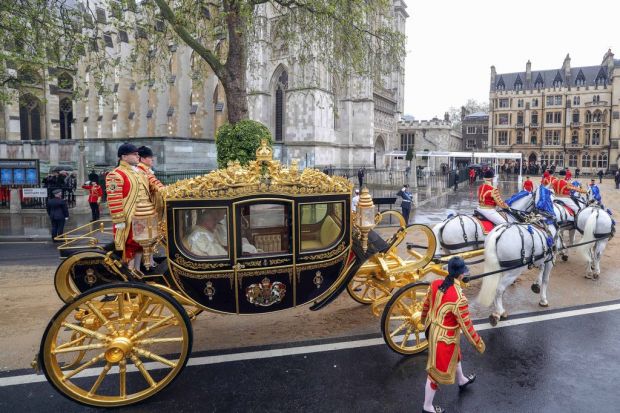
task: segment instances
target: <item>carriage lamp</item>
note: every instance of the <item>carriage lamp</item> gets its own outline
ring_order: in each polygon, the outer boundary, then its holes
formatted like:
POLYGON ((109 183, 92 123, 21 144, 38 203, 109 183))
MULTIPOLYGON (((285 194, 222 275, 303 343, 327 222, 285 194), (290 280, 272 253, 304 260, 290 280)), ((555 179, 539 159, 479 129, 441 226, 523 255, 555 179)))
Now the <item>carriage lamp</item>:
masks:
POLYGON ((138 201, 132 221, 132 226, 133 238, 143 249, 143 255, 142 259, 144 264, 147 269, 151 267, 151 258, 154 252, 154 247, 159 239, 159 226, 157 214, 155 207, 149 199, 145 197, 141 197, 138 201))
POLYGON ((363 251, 366 252, 368 247, 368 233, 376 226, 375 217, 375 206, 367 188, 366 187, 362 189, 357 207, 356 221, 355 224, 360 233, 360 239, 363 251))

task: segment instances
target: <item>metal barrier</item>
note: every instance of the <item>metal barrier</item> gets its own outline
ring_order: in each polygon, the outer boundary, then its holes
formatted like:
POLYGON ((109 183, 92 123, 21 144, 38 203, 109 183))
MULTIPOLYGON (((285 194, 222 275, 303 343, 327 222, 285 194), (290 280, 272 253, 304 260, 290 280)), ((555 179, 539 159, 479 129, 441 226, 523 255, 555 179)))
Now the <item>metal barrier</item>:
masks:
POLYGON ((155 175, 164 185, 168 185, 174 183, 179 180, 191 178, 211 172, 213 170, 207 169, 202 169, 198 170, 172 171, 156 171, 155 175))

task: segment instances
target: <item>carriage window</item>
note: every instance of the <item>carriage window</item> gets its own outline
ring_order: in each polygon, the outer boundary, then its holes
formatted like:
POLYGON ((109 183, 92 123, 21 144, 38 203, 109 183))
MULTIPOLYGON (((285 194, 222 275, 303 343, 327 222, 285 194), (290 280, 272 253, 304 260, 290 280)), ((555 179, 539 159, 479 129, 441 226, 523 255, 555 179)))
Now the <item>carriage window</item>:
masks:
POLYGON ((279 253, 290 253, 291 249, 290 234, 291 234, 290 221, 290 206, 281 204, 255 204, 253 205, 245 206, 241 208, 241 242, 242 256, 279 253))
POLYGON ((179 210, 176 216, 178 232, 182 241, 180 246, 189 254, 200 258, 211 257, 228 257, 229 253, 228 240, 228 217, 227 208, 205 208, 203 209, 197 209, 179 210))
POLYGON ((343 214, 344 206, 342 202, 336 203, 329 203, 309 204, 301 205, 301 215, 300 219, 301 225, 301 251, 305 251, 325 249, 333 245, 336 241, 340 239, 343 228, 343 214))

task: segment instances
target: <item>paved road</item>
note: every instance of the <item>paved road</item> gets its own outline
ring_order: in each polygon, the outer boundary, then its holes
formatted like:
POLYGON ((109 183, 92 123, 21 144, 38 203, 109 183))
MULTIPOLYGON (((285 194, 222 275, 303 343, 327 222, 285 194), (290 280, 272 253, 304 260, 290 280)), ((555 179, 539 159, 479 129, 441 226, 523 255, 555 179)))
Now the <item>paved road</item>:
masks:
POLYGON ((55 245, 52 241, 25 241, 21 242, 0 242, 0 266, 5 265, 24 265, 57 266, 60 261, 56 243, 55 245))
MULTIPOLYGON (((367 338, 354 337, 349 341, 307 343, 302 347, 277 348, 249 349, 250 354, 194 354, 191 364, 168 389, 142 404, 122 410, 132 412, 170 411, 181 412, 361 412, 419 411, 422 404, 426 353, 406 358, 393 353, 377 337, 367 338)), ((479 357, 470 346, 465 345, 463 355, 466 372, 475 371, 479 378, 470 389, 460 394, 455 386, 446 386, 437 393, 436 402, 451 412, 544 412, 614 411, 620 403, 617 380, 620 363, 617 357, 617 348, 620 341, 620 301, 534 315, 525 315, 506 321, 503 328, 491 328, 485 323, 476 323, 487 344, 487 352, 479 357)), ((31 372, 7 372, 0 376, 0 411, 75 412, 92 410, 73 403, 60 396, 45 382, 7 386, 7 376, 27 375, 31 372)))

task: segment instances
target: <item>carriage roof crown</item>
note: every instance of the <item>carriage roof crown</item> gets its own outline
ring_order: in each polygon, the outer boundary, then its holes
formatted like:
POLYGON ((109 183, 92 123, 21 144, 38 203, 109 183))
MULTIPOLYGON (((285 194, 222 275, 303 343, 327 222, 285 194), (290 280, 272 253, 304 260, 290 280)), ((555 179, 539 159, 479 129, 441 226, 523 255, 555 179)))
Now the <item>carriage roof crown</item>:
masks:
POLYGON ((215 170, 205 175, 179 181, 165 188, 163 195, 165 200, 173 200, 199 198, 226 198, 257 193, 267 193, 297 195, 320 194, 350 194, 354 185, 343 177, 327 175, 315 169, 305 168, 300 174, 297 159, 293 159, 288 167, 273 159, 273 151, 267 144, 267 140, 262 140, 260 145, 256 151, 256 161, 250 161, 245 167, 237 161, 229 161, 227 167, 215 170))

